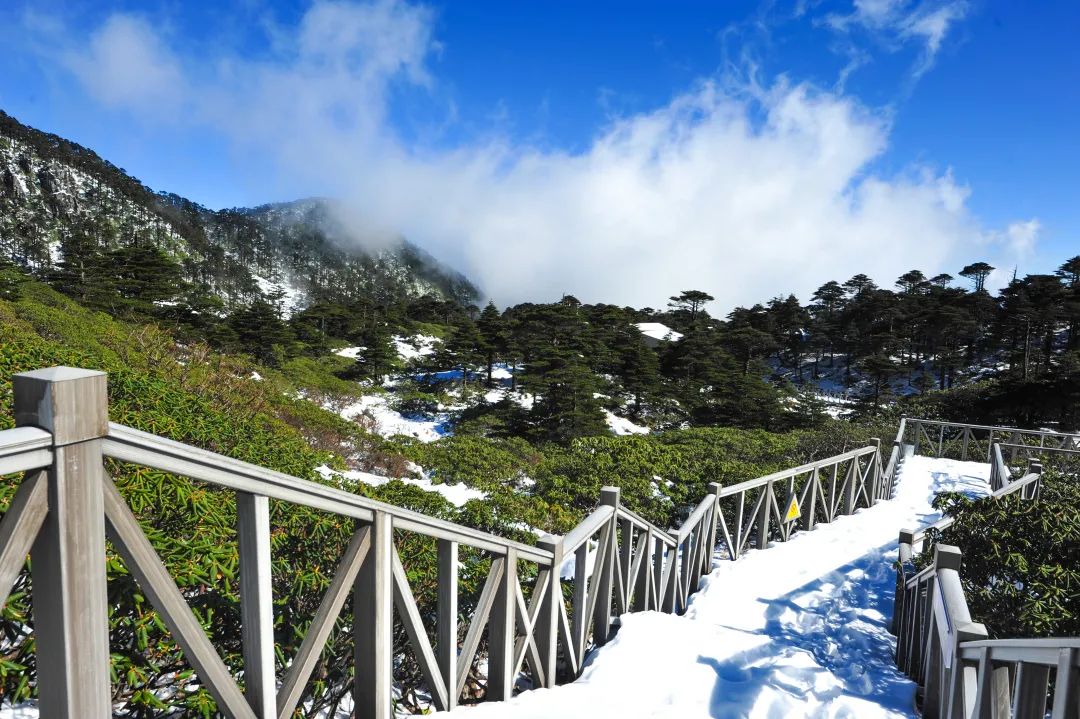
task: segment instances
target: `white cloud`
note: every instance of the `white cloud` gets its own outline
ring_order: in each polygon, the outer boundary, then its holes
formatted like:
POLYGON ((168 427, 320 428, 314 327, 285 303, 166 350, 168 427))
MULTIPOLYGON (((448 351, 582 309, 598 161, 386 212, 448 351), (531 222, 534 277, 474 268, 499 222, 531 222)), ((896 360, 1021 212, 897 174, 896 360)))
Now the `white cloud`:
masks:
POLYGON ((105 105, 134 108, 155 115, 163 116, 176 110, 177 104, 187 93, 180 65, 148 23, 139 17, 123 14, 116 14, 109 17, 101 27, 91 35, 86 47, 66 53, 63 61, 79 79, 90 94, 105 105))
POLYGON ((824 23, 836 31, 847 34, 856 29, 862 29, 870 32, 888 44, 898 46, 910 41, 918 42, 921 54, 912 71, 913 78, 918 79, 932 67, 945 38, 953 25, 967 15, 969 8, 968 0, 854 0, 851 12, 845 14, 833 13, 824 17, 824 23))
MULTIPOLYGON (((402 84, 438 91, 427 58, 436 51, 430 10, 395 0, 370 3, 317 2, 280 46, 284 48, 273 60, 254 62, 225 57, 183 61, 158 39, 144 38, 158 67, 188 69, 177 85, 198 88, 185 96, 196 118, 241 145, 271 157, 295 182, 330 188, 347 201, 347 220, 365 242, 400 233, 467 272, 499 301, 549 300, 569 291, 584 300, 658 306, 677 291, 696 287, 717 296, 719 310, 793 291, 805 296, 823 282, 864 272, 887 284, 901 271, 917 266, 931 274, 980 259, 997 235, 982 228, 966 207, 969 189, 946 172, 921 167, 899 174, 881 174, 874 163, 889 146, 889 118, 842 94, 780 79, 766 85, 703 81, 652 111, 624 117, 599 130, 588 147, 575 153, 515 142, 501 135, 451 147, 403 141, 388 118, 393 87, 402 84)), ((138 111, 152 99, 151 93, 135 92, 118 98, 138 111)), ((93 93, 97 81, 110 88, 131 70, 114 68, 120 77, 82 78, 93 93)), ((862 3, 867 18, 889 13, 896 2, 862 3)), ((114 36, 101 31, 84 52, 108 55, 97 38, 114 36)), ((115 16, 106 26, 124 26, 126 16, 115 16)), ((149 78, 134 78, 134 87, 147 87, 149 78)))

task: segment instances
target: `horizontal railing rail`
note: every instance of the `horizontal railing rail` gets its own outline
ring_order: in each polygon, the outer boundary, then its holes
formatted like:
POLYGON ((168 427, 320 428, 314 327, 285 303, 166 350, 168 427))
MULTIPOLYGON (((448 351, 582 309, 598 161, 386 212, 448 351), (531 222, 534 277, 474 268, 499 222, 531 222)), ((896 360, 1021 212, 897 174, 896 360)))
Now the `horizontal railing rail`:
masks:
POLYGON ((903 436, 898 438, 901 442, 911 446, 913 453, 939 457, 948 456, 965 461, 992 462, 992 448, 995 443, 1015 445, 1034 446, 1042 448, 1080 448, 1080 435, 1072 433, 970 424, 932 420, 908 418, 902 425, 903 436))

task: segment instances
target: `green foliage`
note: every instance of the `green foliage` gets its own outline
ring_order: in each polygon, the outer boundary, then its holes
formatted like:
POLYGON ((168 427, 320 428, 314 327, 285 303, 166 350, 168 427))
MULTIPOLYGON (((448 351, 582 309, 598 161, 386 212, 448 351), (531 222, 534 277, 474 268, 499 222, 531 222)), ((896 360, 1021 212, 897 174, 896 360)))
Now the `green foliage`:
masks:
MULTIPOLYGON (((333 484, 314 471, 318 465, 343 466, 339 453, 363 437, 358 428, 309 402, 286 399, 280 391, 287 380, 261 366, 266 382, 248 379, 253 367, 242 360, 215 355, 204 347, 178 346, 159 329, 126 325, 82 308, 38 283, 27 282, 17 302, 0 302, 0 429, 11 424, 11 376, 16 372, 60 364, 107 370, 111 420, 297 476, 333 484)), ((238 673, 241 662, 234 493, 156 471, 109 461, 109 473, 228 666, 238 673)), ((213 716, 214 702, 197 681, 160 619, 117 556, 110 549, 107 563, 114 700, 125 703, 126 717, 156 717, 165 714, 213 716)), ((280 662, 294 655, 354 526, 350 519, 272 501, 275 638, 280 662)), ((32 698, 36 690, 29 574, 21 574, 0 622, 6 642, 4 671, 0 671, 0 691, 8 702, 32 698)), ((376 489, 358 482, 347 489, 436 516, 481 526, 507 527, 517 508, 486 505, 460 512, 438 495, 398 482, 390 482, 376 489)), ((333 708, 349 689, 352 660, 346 619, 335 630, 305 697, 314 712, 333 708)), ((398 546, 423 612, 430 620, 434 611, 434 544, 409 536, 398 546)), ((400 626, 395 629, 395 646, 405 659, 395 668, 396 678, 407 690, 402 704, 415 703, 421 674, 400 626)), ((463 612, 478 593, 478 557, 464 557, 463 612)), ((11 475, 0 481, 0 507, 9 503, 20 479, 11 475)))
POLYGON ((1041 498, 1037 501, 1024 500, 1015 495, 996 500, 989 498, 971 499, 959 494, 942 494, 935 501, 935 506, 956 519, 954 524, 933 540, 959 546, 963 554, 961 577, 973 618, 984 623, 992 638, 1071 636, 1080 634, 1080 489, 1075 474, 1066 475, 1050 471, 1044 474, 1041 498))

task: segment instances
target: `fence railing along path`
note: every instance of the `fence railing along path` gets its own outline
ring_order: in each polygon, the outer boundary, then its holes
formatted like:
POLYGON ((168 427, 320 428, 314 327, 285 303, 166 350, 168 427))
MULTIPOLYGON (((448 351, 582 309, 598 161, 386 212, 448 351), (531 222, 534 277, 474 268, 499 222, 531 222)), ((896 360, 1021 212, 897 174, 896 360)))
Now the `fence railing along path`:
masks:
MULTIPOLYGON (((1080 719, 1080 638, 1021 639, 1017 638, 988 640, 985 626, 973 621, 960 579, 961 548, 937 543, 933 563, 918 571, 912 562, 931 536, 948 528, 955 521, 948 517, 919 530, 901 530, 899 537, 899 553, 893 623, 897 665, 922 688, 922 714, 928 718, 967 719, 1080 719)), ((993 500, 1016 494, 1023 500, 1038 500, 1042 468, 1035 456, 1068 451, 1074 435, 946 423, 953 437, 921 445, 938 456, 946 452, 946 443, 960 439, 962 457, 972 445, 975 432, 1011 440, 1007 443, 992 442, 988 450, 993 500), (1004 456, 1028 460, 1027 472, 1015 480, 1004 456), (1012 453, 1020 448, 1031 451, 1012 453)), ((929 440, 920 428, 916 437, 929 440)))
POLYGON ((487 645, 487 700, 509 699, 522 672, 539 688, 578 676, 589 648, 608 642, 622 613, 645 610, 681 613, 712 564, 714 547, 721 543, 731 559, 889 497, 900 458, 895 453, 885 468, 875 445, 728 487, 714 483, 677 530, 663 530, 621 505, 618 487, 603 488, 598 507, 566 536, 546 536, 531 546, 108 422, 106 376, 99 372, 59 367, 14 376, 15 429, 0 432, 0 475, 23 473, 23 479, 0 522, 0 606, 30 557, 39 705, 41 717, 111 717, 105 542, 110 541, 224 716, 262 719, 290 717, 298 705, 320 655, 351 594, 355 669, 352 691, 356 716, 387 719, 393 713, 393 627, 403 626, 436 709, 454 708, 485 636, 487 645), (243 673, 235 676, 220 656, 105 468, 106 458, 183 476, 236 493, 243 673), (355 528, 300 647, 281 673, 275 670, 269 500, 296 504, 353 519, 355 528), (395 544, 395 533, 419 534, 437 541, 437 609, 432 643, 395 544), (491 556, 490 568, 463 638, 459 641, 458 552, 464 546, 491 556), (574 575, 565 594, 560 570, 573 555, 574 575), (800 519, 789 518, 793 502, 800 519), (518 572, 522 562, 536 571, 518 572))

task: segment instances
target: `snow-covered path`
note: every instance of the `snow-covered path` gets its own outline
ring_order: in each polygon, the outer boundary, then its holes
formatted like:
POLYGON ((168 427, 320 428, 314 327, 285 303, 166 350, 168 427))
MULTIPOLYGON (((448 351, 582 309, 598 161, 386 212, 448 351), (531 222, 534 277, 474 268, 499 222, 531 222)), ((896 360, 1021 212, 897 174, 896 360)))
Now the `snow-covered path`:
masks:
POLYGON ((737 562, 720 561, 682 617, 650 612, 625 615, 615 640, 597 652, 579 681, 553 689, 522 693, 512 701, 460 709, 457 713, 470 717, 544 718, 659 717, 749 717, 760 719, 799 717, 872 718, 913 716, 913 686, 892 662, 893 637, 887 632, 892 610, 897 532, 902 528, 915 528, 938 519, 929 503, 937 492, 951 490, 987 494, 990 465, 911 456, 904 464, 895 499, 794 537, 790 542, 751 552, 737 562))

